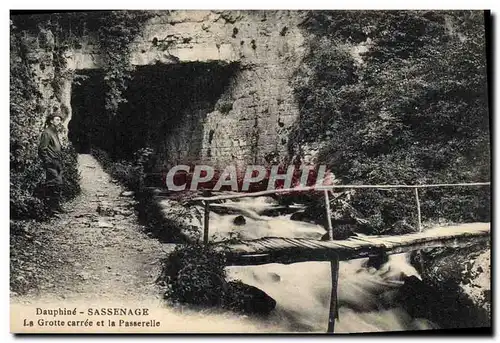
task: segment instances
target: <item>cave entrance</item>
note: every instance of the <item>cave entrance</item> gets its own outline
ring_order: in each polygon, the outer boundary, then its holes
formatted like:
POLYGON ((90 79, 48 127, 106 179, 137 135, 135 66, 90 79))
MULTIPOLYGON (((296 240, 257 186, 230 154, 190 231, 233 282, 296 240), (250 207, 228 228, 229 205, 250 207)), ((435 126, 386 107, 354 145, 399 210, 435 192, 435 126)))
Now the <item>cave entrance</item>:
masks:
POLYGON ((73 79, 71 99, 72 112, 72 116, 68 126, 68 138, 72 143, 78 153, 90 153, 92 146, 99 146, 97 139, 104 133, 104 130, 107 125, 107 121, 105 117, 105 95, 104 75, 102 71, 98 70, 84 70, 78 72, 73 79))
POLYGON ((156 159, 155 165, 160 166, 170 162, 190 163, 200 157, 203 137, 203 124, 206 114, 214 110, 215 104, 224 92, 238 68, 236 63, 229 64, 220 62, 200 63, 195 62, 166 65, 138 66, 134 72, 124 96, 127 101, 121 104, 116 116, 110 116, 105 107, 106 86, 103 72, 99 70, 79 71, 75 77, 72 94, 72 118, 69 124, 69 138, 79 153, 90 153, 91 149, 98 148, 106 151, 113 160, 132 160, 135 153, 146 147, 153 149, 156 159))

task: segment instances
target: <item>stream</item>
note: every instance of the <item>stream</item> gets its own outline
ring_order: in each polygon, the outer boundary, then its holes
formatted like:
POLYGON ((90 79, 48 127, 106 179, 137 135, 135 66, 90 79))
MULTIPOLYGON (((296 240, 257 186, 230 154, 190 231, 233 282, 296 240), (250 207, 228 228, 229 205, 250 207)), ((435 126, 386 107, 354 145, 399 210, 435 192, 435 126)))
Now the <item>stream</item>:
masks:
MULTIPOLYGON (((406 254, 390 255, 388 262, 379 269, 365 267, 367 259, 358 259, 344 262, 340 262, 338 291, 339 317, 335 324, 335 332, 341 333, 437 329, 437 325, 423 318, 412 318, 394 299, 404 276, 415 276, 420 278, 417 271, 409 264, 406 254)), ((276 307, 267 318, 252 318, 253 323, 262 323, 264 332, 271 325, 281 331, 306 332, 326 332, 328 320, 331 287, 330 262, 302 262, 286 265, 278 263, 255 266, 227 266, 228 279, 241 281, 264 291, 277 302, 276 307)), ((279 205, 270 197, 258 197, 254 198, 244 198, 217 205, 229 210, 227 215, 220 211, 210 213, 210 230, 218 239, 231 236, 246 240, 272 236, 279 237, 321 239, 325 232, 324 228, 315 224, 299 221, 290 220, 291 213, 274 216, 267 215, 279 205), (245 224, 235 225, 233 220, 241 214, 245 219, 245 224)), ((296 211, 300 210, 300 205, 296 205, 296 211)))

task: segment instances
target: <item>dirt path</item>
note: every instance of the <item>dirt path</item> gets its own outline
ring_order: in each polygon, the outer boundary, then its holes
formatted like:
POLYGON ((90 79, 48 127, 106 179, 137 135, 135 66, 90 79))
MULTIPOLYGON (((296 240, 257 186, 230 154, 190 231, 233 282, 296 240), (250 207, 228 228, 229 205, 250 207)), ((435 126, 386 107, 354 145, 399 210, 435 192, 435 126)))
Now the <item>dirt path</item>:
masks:
POLYGON ((82 193, 73 201, 65 205, 69 212, 40 225, 27 234, 32 241, 33 251, 13 252, 18 254, 33 255, 33 257, 20 262, 19 273, 14 276, 22 281, 31 276, 36 277, 38 288, 29 290, 25 295, 12 294, 11 301, 24 303, 50 299, 88 301, 120 301, 120 299, 135 302, 158 300, 162 297, 160 291, 154 283, 159 267, 158 260, 166 254, 170 247, 148 237, 139 224, 134 209, 135 199, 121 195, 125 188, 113 181, 91 155, 79 155, 79 168, 82 177, 81 181, 82 193))

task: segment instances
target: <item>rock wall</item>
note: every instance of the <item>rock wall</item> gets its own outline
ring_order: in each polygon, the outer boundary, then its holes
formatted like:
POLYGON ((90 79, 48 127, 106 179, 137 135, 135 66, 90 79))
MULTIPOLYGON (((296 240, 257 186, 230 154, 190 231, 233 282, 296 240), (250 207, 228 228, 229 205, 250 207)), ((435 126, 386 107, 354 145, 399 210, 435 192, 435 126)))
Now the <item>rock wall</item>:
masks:
POLYGON ((428 304, 430 311, 434 316, 431 320, 439 324, 441 328, 478 327, 486 327, 491 326, 491 246, 476 245, 460 249, 440 248, 422 250, 420 254, 414 252, 412 260, 414 266, 419 269, 424 283, 432 288, 429 294, 420 294, 417 301, 428 304), (432 299, 432 292, 440 296, 432 299))
MULTIPOLYGON (((289 128, 299 115, 289 82, 302 59, 305 49, 302 33, 298 26, 306 12, 294 11, 156 11, 154 16, 146 22, 143 30, 132 46, 131 64, 138 65, 173 64, 191 62, 208 62, 237 63, 239 68, 213 110, 199 117, 203 118, 202 141, 198 161, 223 168, 228 164, 243 166, 249 163, 262 163, 286 159, 289 128)), ((102 61, 92 37, 83 37, 79 49, 70 49, 67 53, 67 69, 71 71, 100 68, 102 61)), ((173 143, 189 141, 192 124, 187 121, 186 127, 177 127, 178 138, 167 137, 164 145, 166 150, 173 149, 173 143)), ((65 95, 70 90, 71 81, 62 87, 65 95)), ((194 150, 187 144, 180 156, 194 150)), ((194 106, 187 106, 185 111, 190 111, 194 106)), ((68 121, 72 118, 69 112, 68 121)))
POLYGON ((55 43, 53 34, 49 31, 45 30, 41 30, 37 36, 24 35, 21 42, 25 55, 25 63, 32 77, 38 86, 40 93, 42 97, 41 102, 41 109, 43 113, 40 120, 40 125, 43 126, 44 118, 49 115, 54 107, 60 107, 62 98, 56 88, 55 81, 58 77, 58 71, 56 67, 57 63, 57 55, 54 49, 55 43))

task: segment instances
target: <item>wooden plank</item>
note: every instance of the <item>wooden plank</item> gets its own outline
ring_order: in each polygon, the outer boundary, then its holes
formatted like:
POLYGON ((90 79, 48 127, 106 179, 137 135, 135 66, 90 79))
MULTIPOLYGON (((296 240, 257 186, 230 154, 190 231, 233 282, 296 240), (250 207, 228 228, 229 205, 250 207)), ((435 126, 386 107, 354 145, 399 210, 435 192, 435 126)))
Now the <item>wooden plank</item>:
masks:
POLYGON ((282 245, 283 244, 280 244, 278 240, 274 238, 262 238, 266 243, 266 244, 270 246, 274 249, 281 249, 282 245))
POLYGON ((373 239, 366 237, 365 237, 354 236, 349 238, 350 241, 355 242, 359 244, 363 244, 378 248, 385 248, 385 244, 374 238, 373 239))
POLYGON ((489 223, 483 223, 467 227, 454 227, 439 235, 439 231, 431 230, 420 233, 409 234, 400 236, 383 236, 350 238, 346 240, 330 241, 321 241, 305 239, 279 238, 266 238, 229 245, 230 264, 257 264, 270 263, 269 260, 280 263, 291 263, 305 261, 329 261, 337 255, 341 261, 369 256, 374 252, 382 250, 390 254, 394 254, 427 248, 440 247, 451 247, 456 248, 490 241, 490 234, 489 223))
MULTIPOLYGON (((230 250, 232 254, 250 254, 255 253, 255 248, 249 245, 248 242, 242 243, 244 242, 240 243, 233 243, 228 245, 230 250)), ((224 248, 223 244, 219 243, 214 243, 215 248, 223 249, 224 248)))
POLYGON ((320 244, 323 242, 321 241, 311 240, 307 239, 308 242, 317 249, 324 248, 324 245, 320 244))
POLYGON ((441 247, 456 248, 466 247, 482 243, 490 242, 490 237, 486 236, 474 236, 472 237, 467 237, 467 239, 454 238, 450 237, 445 240, 438 240, 429 242, 410 244, 402 246, 398 246, 394 247, 387 251, 388 254, 396 254, 403 253, 411 251, 418 250, 441 247))
POLYGON ((273 240, 270 240, 260 239, 253 242, 256 244, 258 244, 264 247, 266 250, 273 251, 275 250, 278 251, 282 249, 282 245, 276 244, 277 243, 273 240))
MULTIPOLYGON (((340 246, 341 247, 343 247, 347 249, 354 250, 361 248, 363 246, 361 246, 355 242, 351 242, 350 240, 336 240, 332 242, 327 242, 330 243, 326 246, 332 248, 340 246)), ((323 243, 323 247, 325 246, 323 243)))
POLYGON ((305 245, 300 243, 301 242, 296 239, 288 238, 283 238, 283 240, 291 245, 296 247, 300 249, 311 249, 305 245))
POLYGON ((302 239, 292 239, 296 242, 305 248, 314 250, 323 248, 322 247, 322 246, 318 244, 314 244, 314 240, 302 239))

